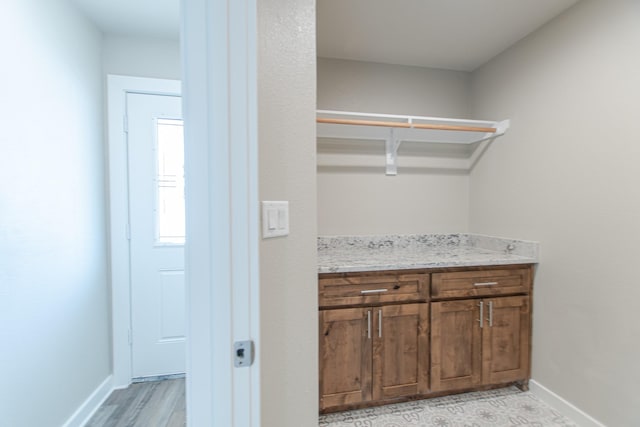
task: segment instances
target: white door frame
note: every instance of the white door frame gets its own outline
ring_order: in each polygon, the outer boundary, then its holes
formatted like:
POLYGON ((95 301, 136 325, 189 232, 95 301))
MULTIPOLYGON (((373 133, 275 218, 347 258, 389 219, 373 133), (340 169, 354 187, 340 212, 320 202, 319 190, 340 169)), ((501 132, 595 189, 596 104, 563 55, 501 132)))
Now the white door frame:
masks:
POLYGON ((110 75, 107 77, 108 93, 108 140, 110 224, 110 249, 113 359, 113 388, 125 388, 131 383, 132 373, 132 357, 130 341, 131 327, 131 314, 129 224, 128 173, 128 160, 126 127, 126 98, 128 93, 136 93, 181 96, 181 81, 110 75))
MULTIPOLYGON (((189 426, 234 427, 260 427, 259 258, 258 147, 257 136, 257 5, 255 0, 181 0, 182 24, 183 106, 185 125, 185 171, 187 220, 186 269, 187 291, 187 421, 189 426), (253 340, 256 352, 254 364, 246 368, 233 368, 233 343, 240 340, 253 340)), ((175 81, 117 76, 108 76, 108 85, 110 217, 114 387, 126 387, 131 381, 131 349, 129 343, 130 314, 127 173, 126 139, 123 126, 127 92, 181 94, 179 83, 175 81)))
POLYGON ((182 0, 183 107, 185 124, 185 169, 187 233, 186 266, 188 295, 187 378, 187 421, 189 426, 226 427, 260 427, 259 259, 258 147, 257 138, 257 0, 182 0), (233 368, 233 342, 253 339, 256 351, 255 363, 249 367, 233 368))

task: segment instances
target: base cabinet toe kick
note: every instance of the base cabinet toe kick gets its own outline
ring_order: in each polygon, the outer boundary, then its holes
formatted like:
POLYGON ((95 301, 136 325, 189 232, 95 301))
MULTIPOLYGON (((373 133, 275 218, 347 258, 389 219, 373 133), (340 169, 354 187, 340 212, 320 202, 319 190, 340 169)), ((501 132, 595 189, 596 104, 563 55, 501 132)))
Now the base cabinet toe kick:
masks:
POLYGON ((332 412, 477 390, 482 390, 515 384, 526 391, 530 377, 531 339, 531 305, 533 264, 492 266, 344 273, 319 273, 319 384, 321 413, 332 412))

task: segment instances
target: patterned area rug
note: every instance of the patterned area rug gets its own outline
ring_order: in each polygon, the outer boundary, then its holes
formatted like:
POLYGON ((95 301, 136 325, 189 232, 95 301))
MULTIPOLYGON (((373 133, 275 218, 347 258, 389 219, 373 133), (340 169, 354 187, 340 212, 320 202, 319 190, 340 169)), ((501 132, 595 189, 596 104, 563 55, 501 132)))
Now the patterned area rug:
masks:
POLYGON ((530 392, 522 392, 514 387, 502 389, 469 393, 352 411, 322 415, 319 420, 319 427, 405 427, 409 426, 426 427, 508 427, 517 426, 536 427, 551 426, 578 427, 575 423, 541 401, 530 392))

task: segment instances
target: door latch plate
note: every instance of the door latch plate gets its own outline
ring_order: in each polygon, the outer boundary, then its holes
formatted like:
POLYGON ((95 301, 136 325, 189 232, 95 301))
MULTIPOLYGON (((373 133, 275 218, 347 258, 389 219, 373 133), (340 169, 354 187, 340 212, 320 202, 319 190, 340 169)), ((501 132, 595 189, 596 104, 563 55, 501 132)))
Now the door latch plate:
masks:
POLYGON ((254 345, 253 341, 249 340, 243 341, 236 341, 234 344, 234 367, 247 367, 251 366, 254 360, 254 345))

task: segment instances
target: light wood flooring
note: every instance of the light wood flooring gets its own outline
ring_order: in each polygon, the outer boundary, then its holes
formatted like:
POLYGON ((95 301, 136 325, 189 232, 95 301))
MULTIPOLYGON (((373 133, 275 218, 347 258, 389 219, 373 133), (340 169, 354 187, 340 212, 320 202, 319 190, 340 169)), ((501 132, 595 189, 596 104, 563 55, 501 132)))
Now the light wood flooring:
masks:
POLYGON ((86 427, 186 427, 185 392, 185 386, 184 379, 170 379, 160 381, 136 383, 125 389, 114 391, 86 425, 86 427))

